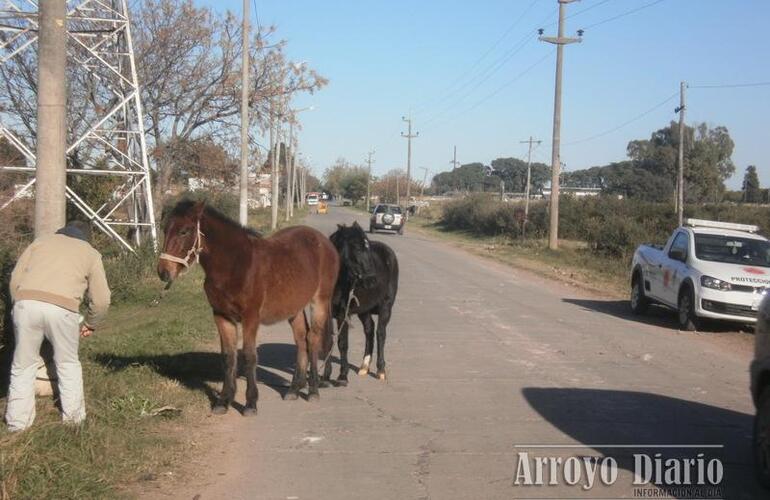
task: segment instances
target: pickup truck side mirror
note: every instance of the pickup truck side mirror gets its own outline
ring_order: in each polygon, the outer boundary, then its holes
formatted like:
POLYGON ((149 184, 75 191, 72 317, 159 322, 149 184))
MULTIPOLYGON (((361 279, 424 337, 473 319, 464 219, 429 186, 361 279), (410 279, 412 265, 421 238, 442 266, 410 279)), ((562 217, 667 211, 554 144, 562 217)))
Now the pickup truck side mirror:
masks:
POLYGON ((683 262, 687 261, 686 260, 686 253, 683 249, 679 248, 672 248, 669 252, 669 258, 683 262))

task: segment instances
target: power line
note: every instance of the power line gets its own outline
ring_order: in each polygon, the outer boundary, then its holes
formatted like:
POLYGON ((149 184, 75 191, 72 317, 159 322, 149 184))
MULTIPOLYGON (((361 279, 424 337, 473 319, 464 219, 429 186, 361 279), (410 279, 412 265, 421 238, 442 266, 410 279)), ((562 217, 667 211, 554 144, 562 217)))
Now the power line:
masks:
MULTIPOLYGON (((539 0, 533 0, 524 10, 518 18, 505 31, 501 37, 500 37, 478 58, 476 60, 469 69, 453 81, 442 93, 448 92, 459 83, 467 78, 492 51, 499 46, 502 42, 524 18, 531 9, 539 0)), ((418 106, 416 112, 418 112, 426 108, 428 106, 424 105, 418 106)), ((447 95, 438 102, 445 102, 447 95)))
POLYGON ((731 88, 740 88, 755 87, 770 86, 770 81, 765 82, 756 82, 746 83, 726 84, 702 85, 688 85, 688 88, 701 89, 731 88))
POLYGON ((511 80, 510 80, 465 110, 461 113, 439 123, 434 128, 450 122, 460 116, 462 116, 474 110, 519 80, 535 68, 553 55, 556 51, 556 48, 552 51, 547 53, 524 70, 511 80))
MULTIPOLYGON (((498 59, 481 74, 481 78, 476 82, 474 86, 451 104, 441 111, 426 119, 425 123, 428 124, 435 121, 439 118, 444 115, 477 90, 481 86, 485 83, 511 59, 522 50, 530 42, 534 39, 534 32, 523 38, 514 48, 504 55, 502 59, 498 59)), ((472 79, 456 91, 458 92, 473 84, 475 79, 472 79)), ((441 102, 444 102, 449 99, 445 99, 441 102)))
POLYGON ((622 13, 605 19, 589 25, 582 28, 582 29, 587 30, 601 25, 624 17, 635 13, 658 4, 665 0, 656 0, 646 4, 622 13))
POLYGON ((567 146, 587 142, 598 138, 603 137, 623 128, 632 123, 639 120, 660 108, 675 98, 680 92, 676 92, 651 108, 636 116, 624 122, 617 126, 607 130, 582 139, 568 142, 563 145, 567 146))
MULTIPOLYGON (((475 83, 472 89, 464 93, 461 97, 438 113, 428 117, 426 123, 432 122, 446 113, 456 106, 458 102, 463 100, 485 83, 509 61, 517 54, 534 38, 537 29, 533 28, 525 33, 523 37, 516 42, 511 49, 490 63, 479 75, 472 77, 458 88, 452 91, 437 102, 436 105, 440 105, 444 103, 454 96, 463 91, 475 83)), ((534 26, 540 27, 543 23, 554 15, 558 11, 558 6, 538 23, 534 26)))

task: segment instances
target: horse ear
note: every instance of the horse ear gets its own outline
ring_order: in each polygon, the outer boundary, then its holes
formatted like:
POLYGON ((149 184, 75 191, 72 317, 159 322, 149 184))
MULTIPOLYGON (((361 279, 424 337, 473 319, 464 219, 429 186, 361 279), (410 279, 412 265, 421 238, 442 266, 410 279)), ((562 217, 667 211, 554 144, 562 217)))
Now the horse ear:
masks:
POLYGON ((359 229, 360 229, 360 226, 357 221, 354 221, 352 225, 352 227, 359 229))
POLYGON ((195 204, 193 208, 192 212, 195 218, 196 219, 200 219, 205 209, 205 199, 204 201, 200 201, 195 204))
POLYGON ((339 230, 341 230, 345 228, 344 224, 337 224, 338 231, 339 230))

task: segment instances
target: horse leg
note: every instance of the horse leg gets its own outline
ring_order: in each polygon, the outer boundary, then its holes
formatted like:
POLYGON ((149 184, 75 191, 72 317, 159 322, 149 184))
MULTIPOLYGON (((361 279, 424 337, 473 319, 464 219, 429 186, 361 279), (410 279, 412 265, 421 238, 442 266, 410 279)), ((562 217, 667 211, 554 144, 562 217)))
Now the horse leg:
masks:
MULTIPOLYGON (((329 351, 327 358, 324 363, 324 371, 321 380, 320 387, 328 387, 331 383, 332 368, 331 357, 331 352, 332 346, 329 351)), ((331 321, 329 319, 328 328, 333 328, 331 321)), ((337 322, 337 330, 340 330, 340 322, 337 322)))
POLYGON ((297 400, 300 390, 305 387, 307 380, 307 366, 308 358, 307 335, 308 329, 303 310, 289 320, 292 329, 294 338, 297 349, 296 360, 296 364, 291 384, 288 390, 284 396, 284 400, 297 400))
POLYGON ((365 338, 365 350, 364 357, 358 372, 359 375, 363 376, 368 374, 369 368, 374 347, 374 323, 370 314, 362 314, 358 316, 362 323, 364 328, 365 338))
POLYGON ((242 323, 243 341, 243 349, 246 372, 247 387, 246 392, 246 404, 242 414, 245 416, 255 416, 257 412, 258 391, 256 374, 258 365, 256 343, 259 324, 259 319, 256 317, 249 317, 244 319, 242 323))
POLYGON ((385 346, 386 338, 386 328, 390 318, 391 312, 391 307, 386 305, 385 307, 382 307, 378 316, 377 329, 377 375, 380 380, 385 380, 386 378, 385 346))
POLYGON ((237 328, 235 324, 224 317, 216 314, 214 317, 220 336, 221 350, 223 362, 224 373, 222 390, 212 410, 214 414, 223 414, 227 412, 229 405, 234 398, 236 387, 237 355, 237 328))
POLYGON ((338 384, 344 386, 348 385, 348 378, 347 376, 349 368, 348 361, 348 338, 349 326, 347 321, 343 319, 343 320, 337 322, 339 331, 338 342, 338 347, 340 354, 340 371, 337 380, 338 384))
POLYGON ((312 319, 307 340, 308 352, 310 359, 310 376, 308 394, 308 401, 315 401, 319 399, 319 383, 318 364, 319 356, 322 351, 325 344, 326 335, 331 335, 332 332, 328 331, 329 315, 330 311, 328 298, 327 301, 318 300, 313 304, 312 319))

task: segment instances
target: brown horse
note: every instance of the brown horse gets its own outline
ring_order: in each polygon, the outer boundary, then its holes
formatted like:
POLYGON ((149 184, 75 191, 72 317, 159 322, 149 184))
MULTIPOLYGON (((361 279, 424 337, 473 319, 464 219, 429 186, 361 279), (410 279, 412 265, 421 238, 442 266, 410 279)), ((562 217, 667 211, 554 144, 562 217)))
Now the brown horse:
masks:
POLYGON ((241 323, 247 384, 245 415, 255 415, 258 392, 256 384, 257 353, 256 348, 257 331, 260 324, 272 324, 288 318, 297 348, 296 366, 291 384, 283 399, 297 399, 299 392, 307 383, 307 364, 310 359, 309 401, 319 398, 318 359, 327 356, 331 348, 333 331, 329 328, 331 301, 339 268, 338 253, 328 238, 316 230, 305 226, 286 228, 265 239, 201 202, 181 201, 171 212, 166 223, 164 248, 158 263, 158 273, 161 280, 170 283, 185 269, 199 261, 205 273, 204 289, 212 309, 220 337, 224 366, 223 390, 213 408, 215 414, 225 413, 235 394, 237 366, 237 324, 241 323), (303 311, 308 304, 313 309, 310 327, 303 311))

